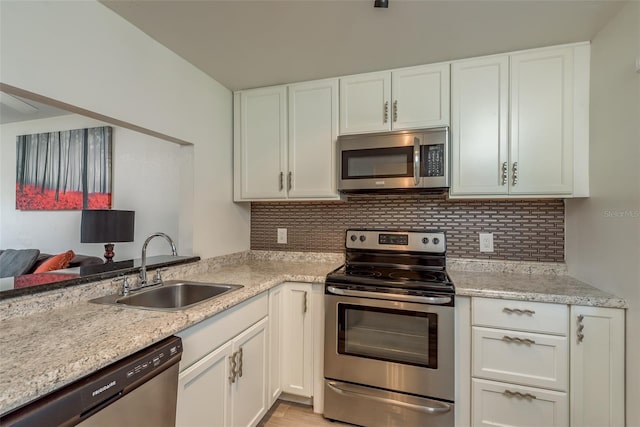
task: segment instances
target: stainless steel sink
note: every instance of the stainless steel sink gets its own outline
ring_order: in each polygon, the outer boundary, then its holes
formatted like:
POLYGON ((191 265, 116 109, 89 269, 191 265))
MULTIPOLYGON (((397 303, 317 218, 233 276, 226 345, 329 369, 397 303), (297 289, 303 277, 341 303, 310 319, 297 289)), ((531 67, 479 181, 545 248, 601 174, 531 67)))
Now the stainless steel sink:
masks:
POLYGON ((93 303, 127 306, 144 309, 167 311, 175 311, 185 309, 220 296, 242 287, 242 285, 233 285, 171 280, 173 281, 166 281, 163 285, 133 293, 127 296, 115 295, 111 295, 91 300, 89 301, 93 303))

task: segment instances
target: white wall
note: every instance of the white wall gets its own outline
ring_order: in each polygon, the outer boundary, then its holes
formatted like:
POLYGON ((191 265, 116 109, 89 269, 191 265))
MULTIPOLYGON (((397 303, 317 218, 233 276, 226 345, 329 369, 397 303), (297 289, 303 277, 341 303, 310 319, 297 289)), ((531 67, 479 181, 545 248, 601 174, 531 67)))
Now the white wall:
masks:
MULTIPOLYGON (((112 209, 134 210, 136 214, 135 241, 131 243, 116 243, 116 260, 140 258, 142 244, 147 236, 156 231, 163 231, 173 237, 179 236, 180 190, 180 170, 175 166, 183 152, 180 146, 119 127, 114 127, 113 133, 112 194, 112 209)), ((69 115, 53 118, 0 125, 0 248, 37 248, 44 252, 55 254, 70 249, 79 254, 102 256, 105 248, 102 244, 80 244, 80 211, 19 211, 15 207, 16 159, 16 135, 60 131, 89 127, 104 126, 102 122, 76 115, 69 115)), ((161 240, 149 244, 148 254, 170 254, 169 244, 161 240)), ((183 251, 178 242, 179 254, 183 251)))
POLYGON ((193 253, 207 257, 249 249, 250 218, 248 205, 240 205, 232 203, 232 93, 224 87, 96 1, 20 1, 2 0, 0 4, 0 81, 7 84, 193 143, 193 174, 182 178, 192 182, 193 198, 183 201, 180 216, 180 242, 193 241, 193 253), (193 229, 192 238, 188 232, 189 224, 193 229))
POLYGON ((640 325, 640 74, 635 72, 634 62, 640 55, 640 2, 631 1, 592 39, 591 60, 590 154, 590 181, 591 197, 583 200, 568 200, 566 204, 566 260, 570 274, 599 288, 624 298, 628 301, 627 321, 626 388, 627 426, 640 426, 640 341, 637 336, 640 325))

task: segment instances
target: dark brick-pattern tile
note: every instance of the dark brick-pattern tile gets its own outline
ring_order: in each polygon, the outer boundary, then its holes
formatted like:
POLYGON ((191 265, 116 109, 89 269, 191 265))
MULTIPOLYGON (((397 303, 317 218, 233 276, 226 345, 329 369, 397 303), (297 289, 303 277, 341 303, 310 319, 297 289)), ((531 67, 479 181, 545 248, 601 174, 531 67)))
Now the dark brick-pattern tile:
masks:
POLYGON ((353 195, 346 201, 324 202, 253 202, 251 206, 251 249, 314 252, 342 252, 344 248, 344 232, 348 228, 395 229, 438 229, 447 231, 448 255, 454 257, 471 258, 560 262, 564 261, 564 204, 562 200, 449 200, 443 197, 416 195, 353 195), (494 253, 479 253, 478 232, 494 232, 494 253), (288 245, 276 244, 276 229, 280 227, 288 228, 288 245))

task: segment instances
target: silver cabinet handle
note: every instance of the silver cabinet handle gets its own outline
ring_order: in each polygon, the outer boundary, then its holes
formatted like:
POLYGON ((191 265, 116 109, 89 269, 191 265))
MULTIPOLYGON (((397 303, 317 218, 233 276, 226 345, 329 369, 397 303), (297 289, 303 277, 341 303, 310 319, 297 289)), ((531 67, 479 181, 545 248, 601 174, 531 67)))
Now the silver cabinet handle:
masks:
POLYGON ((513 342, 522 343, 530 345, 535 344, 535 341, 527 338, 512 337, 504 335, 502 339, 509 342, 513 342))
POLYGON ((345 396, 363 397, 370 400, 399 407, 429 414, 439 414, 451 411, 452 407, 445 403, 423 398, 425 405, 420 405, 396 400, 363 392, 363 391, 348 390, 340 388, 336 382, 331 381, 326 383, 329 388, 336 393, 345 396), (427 402, 434 406, 426 406, 427 402))
POLYGON ((237 373, 238 377, 242 377, 243 373, 243 349, 241 346, 238 351, 235 353, 237 353, 238 363, 238 368, 237 373))
POLYGON ((387 123, 388 121, 389 103, 388 101, 385 101, 383 109, 384 115, 383 123, 387 123))
POLYGON ((516 185, 518 182, 518 162, 514 162, 512 167, 513 173, 513 178, 512 185, 516 185))
POLYGON ((420 140, 418 137, 414 137, 414 160, 413 164, 414 172, 414 184, 416 187, 419 183, 420 179, 420 140))
POLYGON ((393 122, 397 122, 398 116, 398 102, 396 99, 393 104, 393 122))
POLYGON ((303 309, 303 313, 307 313, 308 308, 307 295, 307 291, 304 292, 303 309))
POLYGON ((410 302, 425 303, 436 305, 444 305, 451 302, 451 297, 432 297, 398 294, 388 293, 393 289, 385 288, 378 288, 384 291, 382 292, 371 292, 338 288, 333 286, 327 287, 327 291, 332 294, 344 296, 349 296, 369 298, 386 300, 410 302))
POLYGON ((527 309, 522 310, 520 309, 514 309, 506 307, 502 309, 504 310, 503 311, 509 314, 515 313, 520 315, 524 314, 532 316, 534 313, 535 315, 535 311, 527 309))
POLYGON ((501 171, 502 173, 502 184, 503 186, 507 184, 508 176, 508 164, 507 162, 503 162, 501 171))
POLYGON ((235 382, 236 374, 236 353, 234 352, 233 354, 229 356, 230 368, 229 379, 230 383, 234 383, 235 382))
POLYGON ((292 188, 292 171, 288 172, 288 190, 290 191, 292 188))
POLYGON ((584 328, 583 319, 584 321, 584 316, 582 315, 578 315, 577 318, 577 339, 578 343, 582 342, 584 338, 584 334, 582 332, 584 328))
POLYGON ((281 171, 279 175, 279 191, 282 191, 284 188, 284 181, 283 183, 284 175, 282 171, 281 171))
POLYGON ((538 398, 534 395, 529 393, 525 393, 515 392, 507 389, 502 393, 505 395, 509 397, 525 398, 531 400, 537 399, 538 398))

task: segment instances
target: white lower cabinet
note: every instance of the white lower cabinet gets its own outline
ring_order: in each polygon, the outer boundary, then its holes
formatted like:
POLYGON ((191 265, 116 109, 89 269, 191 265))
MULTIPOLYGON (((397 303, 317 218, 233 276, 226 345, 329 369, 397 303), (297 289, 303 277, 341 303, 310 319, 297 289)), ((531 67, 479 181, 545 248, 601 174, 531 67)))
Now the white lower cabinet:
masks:
POLYGON ((313 313, 312 292, 312 283, 286 282, 270 290, 269 315, 272 320, 272 329, 270 337, 271 358, 272 356, 269 392, 271 401, 275 401, 281 392, 300 397, 310 398, 313 394, 314 359, 313 361, 314 332, 312 320, 313 313))
POLYGON ((473 402, 472 409, 472 425, 477 426, 543 426, 547 427, 562 426, 567 426, 569 422, 568 400, 566 392, 560 392, 478 379, 473 378, 472 383, 473 402))
POLYGON ((624 386, 625 376, 624 309, 592 307, 484 298, 472 298, 471 330, 472 364, 471 375, 471 426, 498 425, 523 426, 588 426, 609 427, 623 426, 625 421, 624 386))
POLYGON ((625 422, 625 395, 624 390, 625 372, 624 309, 577 306, 572 306, 570 327, 571 355, 571 425, 575 427, 594 426, 623 426, 625 422))
POLYGON ((178 334, 183 340, 184 351, 179 378, 176 426, 181 427, 220 427, 229 426, 238 427, 255 426, 266 413, 269 406, 267 393, 268 371, 268 296, 264 293, 218 316, 213 317, 178 334))

